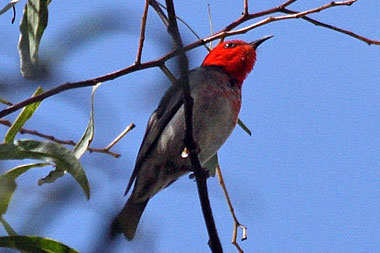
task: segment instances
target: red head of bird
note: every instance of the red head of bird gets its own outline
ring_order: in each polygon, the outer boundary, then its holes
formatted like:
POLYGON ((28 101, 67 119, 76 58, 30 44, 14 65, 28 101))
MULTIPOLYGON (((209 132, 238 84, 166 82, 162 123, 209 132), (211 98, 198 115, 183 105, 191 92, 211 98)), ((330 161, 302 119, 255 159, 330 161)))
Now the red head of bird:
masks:
POLYGON ((256 59, 256 49, 262 42, 274 36, 267 36, 253 42, 249 43, 239 40, 226 41, 221 43, 217 46, 207 55, 202 64, 202 66, 220 66, 223 70, 223 71, 236 80, 238 85, 241 86, 246 77, 251 71, 255 63, 256 59))

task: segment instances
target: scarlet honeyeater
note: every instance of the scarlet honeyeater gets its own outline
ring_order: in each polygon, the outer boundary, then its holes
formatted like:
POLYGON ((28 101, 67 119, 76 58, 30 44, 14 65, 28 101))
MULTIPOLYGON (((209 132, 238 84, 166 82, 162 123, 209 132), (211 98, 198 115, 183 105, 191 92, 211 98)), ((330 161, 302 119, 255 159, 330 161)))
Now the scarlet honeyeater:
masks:
MULTIPOLYGON (((238 40, 226 41, 215 47, 206 57, 201 66, 189 72, 189 82, 192 96, 194 100, 193 115, 193 135, 199 146, 199 159, 202 165, 215 155, 218 150, 230 135, 237 123, 241 104, 241 88, 243 82, 254 66, 256 59, 256 48, 263 42, 273 36, 268 36, 250 43, 238 40)), ((150 198, 158 192, 166 187, 183 175, 191 171, 191 166, 189 158, 183 156, 184 146, 184 112, 183 97, 181 82, 177 85, 173 85, 165 94, 149 120, 144 138, 138 154, 134 170, 127 187, 126 194, 134 183, 134 188, 126 204, 113 223, 112 228, 112 233, 124 233, 125 237, 130 240, 134 237, 141 216, 150 198)))

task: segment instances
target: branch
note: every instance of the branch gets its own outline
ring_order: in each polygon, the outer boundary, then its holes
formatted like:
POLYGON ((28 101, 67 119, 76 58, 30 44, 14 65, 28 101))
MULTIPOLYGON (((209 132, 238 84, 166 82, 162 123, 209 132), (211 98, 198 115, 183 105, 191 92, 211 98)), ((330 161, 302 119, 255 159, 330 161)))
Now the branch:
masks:
POLYGON ((120 156, 120 154, 114 153, 109 150, 115 145, 130 131, 136 126, 134 125, 136 124, 132 123, 131 124, 127 126, 123 132, 118 135, 107 147, 100 149, 96 149, 92 148, 91 151, 89 148, 88 151, 93 152, 100 152, 110 154, 116 158, 119 158, 120 156))
MULTIPOLYGON (((290 0, 276 7, 263 11, 252 14, 248 14, 250 13, 244 11, 243 15, 240 18, 226 26, 225 28, 220 31, 221 32, 225 31, 229 31, 245 22, 246 21, 256 18, 271 14, 278 12, 295 2, 297 0, 290 0)), ((248 7, 243 7, 246 9, 248 9, 248 7)))
POLYGON ((136 124, 132 123, 126 127, 124 131, 117 136, 105 149, 105 150, 109 150, 115 145, 130 131, 136 126, 134 125, 136 124))
POLYGON ((172 0, 166 0, 167 9, 169 21, 168 31, 175 43, 176 49, 178 52, 178 60, 180 68, 180 79, 183 85, 185 124, 185 136, 184 140, 185 148, 189 150, 189 155, 196 179, 198 192, 207 229, 209 236, 209 245, 212 252, 216 253, 223 252, 216 228, 208 195, 207 184, 207 174, 201 166, 198 156, 198 145, 194 139, 193 132, 193 99, 191 96, 189 81, 188 68, 188 60, 185 54, 185 50, 183 44, 178 28, 174 6, 172 0))
MULTIPOLYGON (((319 26, 336 31, 347 35, 357 39, 365 42, 369 45, 373 44, 376 45, 380 45, 380 41, 373 40, 357 34, 351 31, 340 28, 324 23, 321 22, 311 18, 304 16, 305 17, 300 17, 304 20, 313 24, 317 26, 319 26)), ((297 12, 285 8, 279 11, 289 14, 296 14, 297 12)))
POLYGON ((368 44, 380 45, 380 41, 366 38, 351 31, 336 27, 319 21, 308 17, 306 15, 319 12, 326 9, 333 7, 340 6, 350 6, 358 0, 343 1, 341 2, 330 2, 330 3, 320 7, 302 12, 298 12, 287 9, 286 7, 295 2, 295 0, 291 0, 274 8, 264 11, 252 14, 245 15, 241 16, 238 20, 232 23, 219 32, 213 36, 223 34, 223 36, 232 36, 238 34, 242 34, 260 26, 276 21, 300 18, 316 25, 323 27, 345 34, 362 41, 368 44), (248 20, 267 15, 272 14, 278 12, 286 13, 291 15, 275 17, 270 17, 263 20, 254 24, 241 29, 234 31, 228 32, 237 26, 248 20))
MULTIPOLYGON (((185 20, 180 17, 176 16, 177 21, 178 20, 185 25, 187 29, 189 29, 192 34, 199 40, 201 40, 201 38, 195 31, 185 20)), ((167 8, 162 4, 158 2, 156 2, 158 5, 165 9, 167 8)), ((210 49, 205 45, 203 46, 207 49, 206 50, 210 51, 210 49)))
POLYGON ((165 26, 165 27, 169 27, 169 21, 167 17, 164 13, 160 7, 160 4, 154 0, 149 0, 149 4, 153 7, 156 12, 161 19, 165 26))
POLYGON ((124 75, 131 73, 136 71, 159 66, 165 61, 174 56, 174 51, 172 55, 167 55, 159 59, 142 64, 134 64, 124 69, 120 70, 95 78, 77 82, 70 83, 66 83, 44 92, 37 96, 32 97, 24 100, 9 107, 1 111, 0 112, 0 118, 5 116, 20 109, 25 106, 45 99, 52 96, 67 90, 78 88, 93 86, 100 82, 104 82, 112 80, 124 75))
MULTIPOLYGON (((18 133, 24 134, 28 134, 36 136, 55 142, 60 144, 67 145, 75 146, 77 144, 72 140, 62 140, 50 135, 47 135, 39 132, 35 130, 30 130, 25 128, 21 128, 18 133)), ((120 158, 120 154, 112 152, 109 149, 111 148, 95 148, 89 147, 87 150, 92 153, 93 152, 103 153, 111 155, 116 158, 120 158)), ((10 121, 6 120, 0 119, 0 124, 10 127, 12 124, 10 121)))
POLYGON ((149 4, 149 0, 146 0, 145 3, 144 10, 142 18, 140 33, 140 37, 138 49, 137 55, 135 63, 138 64, 142 63, 141 62, 142 51, 145 38, 145 31, 147 16, 149 4))
POLYGON ((247 227, 243 225, 238 221, 234 211, 234 209, 231 201, 225 184, 224 181, 220 167, 219 168, 219 164, 216 168, 216 170, 218 177, 219 182, 221 186, 226 199, 230 210, 230 212, 234 221, 234 226, 232 240, 232 244, 236 247, 239 252, 239 253, 243 253, 243 251, 237 242, 237 231, 240 227, 243 231, 241 241, 242 239, 242 241, 247 239, 247 227))
MULTIPOLYGON (((223 37, 227 36, 231 36, 239 34, 243 34, 253 29, 264 25, 273 22, 282 20, 302 18, 309 14, 316 13, 329 8, 337 6, 349 6, 358 0, 349 0, 351 1, 337 2, 332 2, 323 6, 305 11, 301 12, 296 12, 292 14, 281 16, 279 16, 275 17, 271 16, 251 25, 245 27, 237 30, 232 31, 228 31, 224 29, 220 32, 214 35, 209 37, 209 39, 214 39, 221 36, 223 37)), ((283 11, 283 9, 280 9, 281 6, 274 9, 273 10, 277 9, 277 11, 283 11)))
POLYGON ((176 78, 166 66, 167 65, 164 64, 160 65, 160 68, 161 70, 174 85, 178 80, 176 78))
POLYGON ((248 0, 244 0, 244 10, 243 15, 248 15, 249 11, 248 4, 248 0))
MULTIPOLYGON (((302 12, 297 12, 286 9, 286 8, 297 0, 289 0, 278 6, 264 11, 251 14, 242 13, 244 14, 242 16, 228 25, 220 31, 212 35, 202 39, 200 39, 184 47, 184 50, 187 51, 214 40, 245 33, 260 26, 276 21, 291 19, 300 18, 317 25, 346 34, 362 41, 368 44, 380 45, 380 41, 366 38, 353 32, 332 26, 307 17, 306 15, 318 12, 331 7, 354 4, 355 0, 340 2, 331 2, 331 3, 318 8, 302 12), (254 24, 238 30, 232 31, 231 30, 249 20, 279 12, 287 13, 288 15, 276 17, 269 17, 254 24)), ((144 63, 137 62, 128 67, 125 68, 106 75, 83 81, 62 84, 35 97, 29 98, 0 111, 0 118, 18 110, 23 107, 32 103, 43 100, 54 95, 67 90, 84 87, 93 86, 100 82, 106 82, 127 74, 137 71, 154 67, 160 67, 168 60, 172 58, 177 54, 176 49, 158 59, 144 63)), ((149 0, 149 4, 154 7, 159 7, 156 1, 149 0)), ((161 17, 165 23, 168 20, 161 10, 161 17)))

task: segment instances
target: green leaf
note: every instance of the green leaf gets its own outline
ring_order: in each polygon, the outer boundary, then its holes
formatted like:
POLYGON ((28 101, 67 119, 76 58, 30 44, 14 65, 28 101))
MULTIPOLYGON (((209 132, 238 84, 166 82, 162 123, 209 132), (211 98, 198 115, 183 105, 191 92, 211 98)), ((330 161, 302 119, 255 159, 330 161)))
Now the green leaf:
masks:
POLYGON ((50 163, 35 163, 31 164, 28 164, 16 167, 0 176, 0 216, 4 214, 6 211, 8 207, 10 201, 12 197, 17 185, 15 181, 17 177, 31 168, 37 167, 41 167, 51 165, 50 163))
POLYGON ((65 253, 76 253, 79 252, 67 246, 60 242, 47 238, 40 237, 34 236, 7 236, 5 237, 0 237, 0 247, 11 248, 24 251, 30 252, 34 252, 65 253))
POLYGON ((46 183, 51 183, 55 182, 58 178, 63 177, 65 173, 65 171, 57 167, 56 166, 55 170, 49 172, 49 174, 45 177, 38 180, 38 184, 39 186, 46 183))
MULTIPOLYGON (((33 114, 39 106, 41 102, 42 101, 39 101, 31 104, 23 108, 23 109, 7 132, 5 136, 4 141, 5 143, 9 143, 13 142, 16 135, 23 126, 27 120, 29 120, 33 114)), ((33 97, 38 95, 43 92, 43 89, 39 86, 32 96, 33 97)))
POLYGON ((250 137, 252 134, 252 133, 248 127, 239 119, 238 120, 238 124, 250 137))
POLYGON ((10 9, 18 2, 20 1, 18 0, 12 0, 4 7, 2 7, 4 8, 0 10, 0 15, 4 14, 6 12, 10 9))
MULTIPOLYGON (((88 200, 90 196, 90 189, 88 181, 84 171, 78 159, 74 155, 72 151, 61 145, 56 143, 39 141, 31 140, 20 140, 12 144, 10 143, 0 144, 0 160, 6 160, 15 159, 19 160, 24 159, 34 159, 41 160, 49 162, 53 162, 58 169, 69 172, 79 184, 82 188, 88 200)), ((45 178, 42 183, 49 182, 50 178, 48 179, 45 178)))
POLYGON ((10 106, 13 104, 11 103, 7 100, 3 98, 0 97, 0 103, 10 106))
POLYGON ((39 59, 38 54, 40 41, 44 31, 46 29, 48 20, 48 6, 52 0, 28 0, 25 6, 22 20, 20 26, 20 32, 21 32, 18 46, 20 58, 21 71, 22 75, 26 78, 33 78, 37 76, 36 72, 39 66, 39 59))
POLYGON ((8 235, 13 236, 17 235, 17 234, 12 227, 8 224, 4 218, 0 216, 0 223, 2 223, 2 224, 6 231, 7 231, 8 235))
POLYGON ((19 166, 16 167, 8 171, 2 175, 0 177, 5 176, 14 180, 19 176, 27 171, 32 168, 39 167, 51 166, 53 164, 49 163, 30 163, 32 164, 27 164, 19 166))
POLYGON ((89 121, 86 130, 80 140, 76 145, 73 150, 73 153, 78 160, 86 151, 93 139, 94 133, 94 98, 95 92, 97 89, 101 84, 101 83, 96 84, 92 89, 91 98, 91 109, 89 121))
POLYGON ((1 176, 0 179, 0 215, 3 215, 6 211, 8 207, 8 205, 16 188, 16 184, 15 181, 7 177, 1 176))
POLYGON ((216 171, 216 167, 219 165, 218 158, 217 154, 216 154, 206 162, 206 163, 202 166, 208 170, 210 176, 215 177, 216 171))

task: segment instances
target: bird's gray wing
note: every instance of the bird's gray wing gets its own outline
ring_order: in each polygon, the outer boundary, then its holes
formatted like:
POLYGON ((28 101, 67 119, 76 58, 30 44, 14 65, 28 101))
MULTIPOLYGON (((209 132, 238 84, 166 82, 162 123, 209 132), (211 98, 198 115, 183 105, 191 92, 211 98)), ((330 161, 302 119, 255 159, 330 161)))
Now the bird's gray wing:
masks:
POLYGON ((156 145, 159 138, 161 134, 167 125, 183 104, 183 96, 182 89, 180 84, 176 84, 171 86, 162 98, 156 110, 152 114, 149 119, 143 141, 140 148, 137 158, 134 170, 129 181, 125 194, 127 194, 135 179, 138 171, 147 155, 149 154, 156 145))

